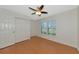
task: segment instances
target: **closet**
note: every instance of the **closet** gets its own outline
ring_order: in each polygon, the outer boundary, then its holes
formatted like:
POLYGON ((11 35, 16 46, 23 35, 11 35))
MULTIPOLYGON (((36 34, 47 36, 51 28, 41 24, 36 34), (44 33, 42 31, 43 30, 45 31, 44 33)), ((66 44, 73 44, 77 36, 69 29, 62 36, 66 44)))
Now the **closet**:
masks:
POLYGON ((30 39, 30 21, 26 19, 21 19, 23 18, 20 19, 19 17, 19 19, 13 16, 1 16, 0 19, 0 48, 3 48, 9 46, 18 42, 24 41, 25 40, 30 39))

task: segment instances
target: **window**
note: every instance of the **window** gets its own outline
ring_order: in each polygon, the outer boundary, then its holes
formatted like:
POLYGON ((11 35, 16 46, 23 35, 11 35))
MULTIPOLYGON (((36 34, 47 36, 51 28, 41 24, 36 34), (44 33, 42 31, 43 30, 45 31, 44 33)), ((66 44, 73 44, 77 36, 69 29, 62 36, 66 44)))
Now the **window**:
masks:
POLYGON ((41 33, 44 34, 52 35, 56 35, 56 20, 50 20, 52 21, 42 22, 41 25, 41 33))
POLYGON ((56 21, 54 20, 52 21, 48 21, 48 34, 51 35, 56 35, 56 21))
POLYGON ((46 34, 47 34, 47 22, 42 22, 41 27, 41 33, 46 34))

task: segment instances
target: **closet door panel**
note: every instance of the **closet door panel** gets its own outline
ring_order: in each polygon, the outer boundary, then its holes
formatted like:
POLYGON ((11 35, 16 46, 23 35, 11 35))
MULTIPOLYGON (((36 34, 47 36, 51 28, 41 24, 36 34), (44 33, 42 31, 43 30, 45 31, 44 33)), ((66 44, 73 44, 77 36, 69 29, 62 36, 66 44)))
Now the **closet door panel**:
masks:
POLYGON ((4 18, 0 19, 0 48, 3 48, 11 45, 14 44, 15 38, 15 34, 12 33, 15 29, 14 25, 15 27, 14 20, 8 17, 2 17, 4 18))
POLYGON ((15 19, 11 19, 11 17, 8 21, 8 38, 10 43, 15 43, 15 19))
POLYGON ((30 26, 30 22, 28 20, 16 19, 16 42, 20 42, 26 40, 30 38, 30 29, 29 31, 30 26))

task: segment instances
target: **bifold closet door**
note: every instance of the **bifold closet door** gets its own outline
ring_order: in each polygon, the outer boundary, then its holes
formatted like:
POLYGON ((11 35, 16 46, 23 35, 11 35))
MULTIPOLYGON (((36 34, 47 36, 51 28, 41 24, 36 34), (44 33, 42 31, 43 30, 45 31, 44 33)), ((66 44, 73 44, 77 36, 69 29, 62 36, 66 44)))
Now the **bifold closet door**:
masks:
POLYGON ((4 17, 0 18, 0 48, 3 48, 11 45, 14 44, 15 40, 15 20, 11 18, 7 17, 4 17))
POLYGON ((0 48, 3 48, 9 46, 18 42, 24 41, 25 40, 30 39, 30 21, 21 19, 18 19, 10 17, 3 17, 1 18, 0 19, 0 48))
POLYGON ((18 42, 24 41, 25 40, 30 39, 30 21, 29 20, 21 19, 16 19, 15 24, 16 28, 15 26, 16 33, 15 37, 16 35, 16 37, 15 41, 18 42))

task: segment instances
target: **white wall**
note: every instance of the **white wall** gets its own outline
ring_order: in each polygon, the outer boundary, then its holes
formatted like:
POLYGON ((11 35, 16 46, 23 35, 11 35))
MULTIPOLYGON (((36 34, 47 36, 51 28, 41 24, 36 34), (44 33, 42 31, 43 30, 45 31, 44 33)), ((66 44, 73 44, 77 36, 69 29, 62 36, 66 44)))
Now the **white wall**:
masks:
POLYGON ((15 36, 16 39, 15 40, 16 42, 20 42, 24 40, 30 39, 30 21, 29 20, 21 19, 15 19, 15 28, 16 26, 15 31, 16 35, 15 36))
POLYGON ((37 35, 39 32, 38 22, 39 23, 38 21, 33 21, 32 19, 31 24, 31 36, 37 36, 37 35))
POLYGON ((77 10, 77 16, 78 14, 77 19, 77 26, 78 24, 77 31, 77 35, 78 33, 77 37, 78 41, 77 40, 78 51, 79 49, 79 6, 77 10))
POLYGON ((24 40, 30 39, 30 21, 27 17, 26 15, 26 18, 23 18, 24 16, 14 12, 1 8, 0 9, 0 48, 3 48, 16 43, 24 40), (7 28, 4 26, 5 28, 2 29, 2 24, 7 24, 7 28), (11 29, 8 27, 9 26, 11 26, 11 29))
MULTIPOLYGON (((38 21, 36 25, 39 25, 36 27, 36 30, 38 28, 38 32, 39 32, 39 34, 37 34, 37 36, 40 36, 44 38, 48 39, 53 41, 59 42, 59 43, 66 44, 66 45, 72 46, 72 47, 77 47, 77 10, 75 9, 68 11, 52 16, 42 19, 40 21, 38 20, 38 21), (56 20, 56 27, 58 28, 56 29, 56 36, 52 36, 52 35, 44 35, 44 34, 41 34, 41 29, 40 29, 40 26, 41 24, 40 23, 41 21, 56 20), (39 28, 38 28, 39 27, 39 28)), ((36 32, 36 31, 35 32, 36 32)))

